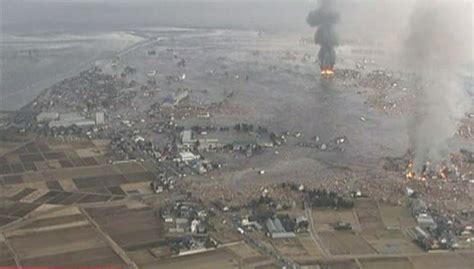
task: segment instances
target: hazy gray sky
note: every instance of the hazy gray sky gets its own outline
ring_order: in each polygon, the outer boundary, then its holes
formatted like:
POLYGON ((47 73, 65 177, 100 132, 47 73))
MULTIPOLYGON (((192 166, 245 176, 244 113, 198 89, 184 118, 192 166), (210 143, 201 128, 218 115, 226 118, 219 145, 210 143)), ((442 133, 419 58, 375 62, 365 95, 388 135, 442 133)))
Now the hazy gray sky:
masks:
MULTIPOLYGON (((98 31, 109 30, 124 30, 155 26, 198 27, 237 28, 261 30, 294 31, 310 32, 314 30, 306 24, 305 18, 308 13, 317 6, 317 1, 305 0, 1 0, 3 8, 1 19, 5 31, 13 31, 72 30, 98 31)), ((334 0, 341 14, 341 21, 338 26, 342 32, 352 35, 362 35, 375 37, 381 34, 396 34, 404 31, 408 24, 413 5, 416 0, 334 0)), ((468 2, 473 4, 474 0, 444 0, 450 3, 468 2)), ((472 23, 465 28, 472 28, 472 23)))

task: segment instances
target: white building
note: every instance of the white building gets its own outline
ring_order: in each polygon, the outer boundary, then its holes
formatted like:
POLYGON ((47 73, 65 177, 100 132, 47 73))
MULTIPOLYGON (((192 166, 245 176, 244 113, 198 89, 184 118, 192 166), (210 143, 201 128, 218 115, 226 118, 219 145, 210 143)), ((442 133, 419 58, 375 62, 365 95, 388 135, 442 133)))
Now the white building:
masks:
POLYGON ((272 219, 270 218, 265 222, 268 233, 269 236, 274 239, 279 239, 292 238, 296 236, 293 232, 285 230, 281 222, 278 218, 272 219))
POLYGON ((190 148, 193 147, 196 142, 197 141, 192 138, 192 131, 190 130, 184 130, 181 134, 181 140, 182 146, 186 148, 190 148))
POLYGON ((416 220, 419 226, 423 228, 430 228, 434 229, 437 226, 434 220, 430 215, 425 213, 426 214, 419 214, 416 218, 416 220))
POLYGON ((71 113, 66 113, 60 114, 59 119, 61 121, 78 121, 85 120, 85 117, 73 112, 71 113))
POLYGON ((103 112, 96 112, 95 118, 96 124, 97 125, 104 125, 105 123, 105 113, 103 112))
POLYGON ((76 113, 65 113, 59 115, 59 120, 56 120, 50 121, 48 126, 51 128, 56 127, 69 127, 74 125, 82 127, 87 126, 92 126, 96 124, 97 123, 93 120, 89 120, 82 116, 76 113))
POLYGON ((199 225, 200 225, 200 221, 196 219, 195 218, 192 222, 191 220, 191 233, 197 233, 199 225))
POLYGON ((194 153, 188 152, 181 152, 179 153, 180 155, 181 161, 186 162, 195 160, 199 159, 199 156, 197 155, 192 154, 194 153))
POLYGON ((47 122, 57 120, 59 119, 59 113, 55 112, 40 112, 42 113, 38 114, 36 118, 37 122, 47 122))
POLYGON ((69 127, 75 125, 81 127, 87 126, 91 126, 95 125, 95 121, 83 119, 79 120, 61 120, 53 121, 49 122, 49 126, 50 128, 57 127, 69 127))
POLYGON ((134 139, 133 137, 135 143, 145 142, 145 138, 141 137, 143 136, 137 135, 135 137, 134 135, 134 139))

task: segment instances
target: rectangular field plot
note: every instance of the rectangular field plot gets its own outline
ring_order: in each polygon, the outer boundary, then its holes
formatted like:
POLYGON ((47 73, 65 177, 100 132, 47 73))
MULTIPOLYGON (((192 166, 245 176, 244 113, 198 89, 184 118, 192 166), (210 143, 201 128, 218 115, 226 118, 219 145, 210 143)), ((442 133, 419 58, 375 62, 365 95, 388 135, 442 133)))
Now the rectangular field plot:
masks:
POLYGON ((360 231, 360 229, 356 214, 353 210, 344 210, 322 209, 313 209, 313 215, 314 227, 316 227, 318 231, 329 231, 333 230, 333 226, 338 222, 342 221, 351 224, 354 230, 360 231))
MULTIPOLYGON (((401 257, 403 258, 389 258, 365 259, 361 259, 360 262, 362 266, 362 269, 416 269, 408 258, 401 257)), ((445 267, 448 268, 452 268, 450 267, 445 267)))
POLYGON ((376 202, 369 199, 358 199, 355 203, 355 207, 358 219, 361 226, 361 230, 366 233, 370 233, 385 229, 384 223, 383 222, 376 202))
POLYGON ((179 257, 151 263, 145 264, 139 264, 139 267, 143 269, 153 269, 157 268, 164 269, 189 268, 198 269, 208 269, 212 268, 227 269, 235 269, 239 268, 239 258, 233 254, 228 253, 230 252, 221 249, 193 255, 179 257))
POLYGON ((88 212, 95 221, 100 225, 101 229, 105 232, 119 245, 127 251, 130 250, 135 250, 142 247, 146 248, 150 245, 161 242, 164 242, 165 238, 164 237, 163 224, 155 209, 149 208, 137 209, 131 210, 124 206, 119 207, 103 208, 95 208, 87 209, 88 212))
POLYGON ((319 235, 324 244, 330 251, 332 255, 347 255, 352 254, 356 255, 369 254, 376 253, 374 249, 366 242, 362 236, 358 235, 348 232, 320 232, 319 235))

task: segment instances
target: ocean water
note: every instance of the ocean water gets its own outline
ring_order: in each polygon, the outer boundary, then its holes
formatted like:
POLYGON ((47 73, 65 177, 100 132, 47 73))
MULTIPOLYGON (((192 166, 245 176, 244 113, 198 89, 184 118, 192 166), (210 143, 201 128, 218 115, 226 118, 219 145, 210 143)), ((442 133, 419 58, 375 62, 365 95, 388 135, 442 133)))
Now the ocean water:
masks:
MULTIPOLYGON (((39 92, 60 79, 73 75, 99 60, 110 57, 141 39, 131 35, 132 31, 156 27, 213 28, 269 31, 278 32, 297 32, 309 38, 314 31, 305 21, 307 14, 317 6, 317 1, 313 0, 139 0, 135 1, 113 0, 0 0, 0 110, 12 110, 17 109, 34 99, 39 92)), ((391 0, 334 0, 341 17, 337 30, 342 40, 360 39, 364 42, 376 44, 382 38, 402 40, 410 19, 411 6, 414 0, 395 1, 391 0)))
POLYGON ((313 5, 307 2, 263 2, 259 3, 213 2, 144 2, 136 1, 113 3, 50 1, 16 1, 0 0, 1 9, 0 56, 0 110, 13 110, 18 109, 32 101, 41 91, 60 80, 73 75, 85 69, 96 61, 109 57, 141 40, 139 36, 133 36, 130 32, 142 29, 160 27, 211 28, 242 29, 281 31, 298 31, 306 29, 305 16, 313 5))

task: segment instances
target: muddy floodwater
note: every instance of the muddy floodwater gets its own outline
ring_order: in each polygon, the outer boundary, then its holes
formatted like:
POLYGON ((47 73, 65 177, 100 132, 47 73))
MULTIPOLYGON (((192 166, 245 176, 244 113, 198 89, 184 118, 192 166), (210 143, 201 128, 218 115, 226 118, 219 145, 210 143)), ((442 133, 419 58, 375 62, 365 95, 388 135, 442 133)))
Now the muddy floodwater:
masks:
POLYGON ((0 110, 15 110, 20 108, 33 100, 42 90, 63 79, 72 76, 93 65, 95 61, 110 57, 124 49, 142 41, 141 37, 122 32, 115 33, 78 35, 59 33, 49 33, 29 35, 18 35, 4 34, 0 44, 2 68, 1 77, 0 110))

